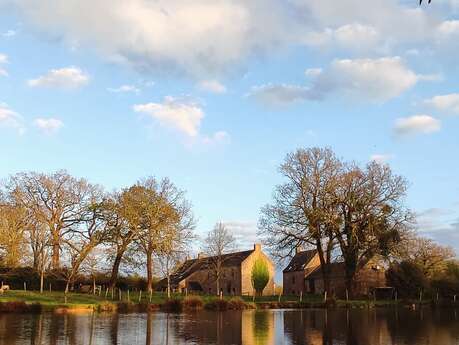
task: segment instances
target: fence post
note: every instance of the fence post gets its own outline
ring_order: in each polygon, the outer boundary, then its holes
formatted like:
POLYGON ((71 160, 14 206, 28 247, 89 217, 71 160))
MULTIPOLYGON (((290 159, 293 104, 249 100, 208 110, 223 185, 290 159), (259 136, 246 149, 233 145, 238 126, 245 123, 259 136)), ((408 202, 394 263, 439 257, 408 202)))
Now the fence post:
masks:
POLYGON ((123 300, 122 299, 122 292, 120 288, 119 289, 119 301, 123 300))
POLYGON ((141 301, 142 294, 142 290, 139 290, 139 296, 138 303, 142 302, 141 301))
POLYGON ((130 293, 128 288, 127 291, 127 301, 130 302, 130 293))
POLYGON ((419 301, 421 304, 422 300, 422 290, 420 290, 419 297, 419 301))
POLYGON ((456 302, 456 295, 454 295, 454 302, 456 302))
POLYGON ((346 287, 346 300, 348 303, 349 299, 348 289, 346 287))
POLYGON ((328 301, 327 300, 327 291, 325 291, 324 296, 324 302, 328 301))
POLYGON ((53 291, 52 290, 52 285, 50 282, 49 287, 49 292, 53 291))
POLYGON ((300 303, 302 303, 303 293, 303 291, 300 291, 300 303))
POLYGON ((24 284, 24 291, 27 291, 27 285, 25 281, 24 284))
POLYGON ((151 304, 152 298, 152 291, 150 288, 149 293, 149 301, 151 304))
POLYGON ((396 289, 395 294, 395 301, 398 302, 398 293, 396 289))

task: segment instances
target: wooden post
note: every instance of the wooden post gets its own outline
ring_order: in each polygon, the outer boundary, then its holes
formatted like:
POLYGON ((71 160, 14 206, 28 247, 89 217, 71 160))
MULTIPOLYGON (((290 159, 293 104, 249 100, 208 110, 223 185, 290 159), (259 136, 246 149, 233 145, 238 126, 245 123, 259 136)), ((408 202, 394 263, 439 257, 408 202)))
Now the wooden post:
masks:
POLYGON ((303 291, 300 291, 300 303, 302 303, 303 291))
POLYGON ((439 300, 439 294, 437 290, 436 299, 438 303, 439 300))
POLYGON ((111 291, 111 298, 113 301, 114 295, 114 289, 112 286, 111 291))
POLYGON ((149 301, 151 304, 152 298, 152 291, 150 288, 149 293, 149 301))
POLYGON ((185 288, 185 295, 187 298, 188 294, 188 290, 186 286, 185 288))
POLYGON ((220 300, 224 299, 223 298, 223 294, 221 289, 220 291, 220 300))
POLYGON ((139 296, 138 303, 142 302, 141 301, 142 294, 142 290, 139 290, 139 296))
POLYGON ((454 302, 456 302, 456 295, 454 295, 454 302))
POLYGON ((324 296, 324 302, 328 301, 327 300, 327 291, 325 291, 324 296))
POLYGON ((49 292, 53 291, 52 290, 52 285, 50 282, 49 287, 49 292))
POLYGON ((105 295, 105 299, 107 299, 108 293, 108 285, 106 288, 105 295))
POLYGON ((119 301, 123 300, 122 299, 122 292, 120 288, 119 289, 119 301))
POLYGON ((346 289, 345 293, 346 291, 346 300, 348 303, 349 299, 348 289, 346 289))
POLYGON ((128 288, 127 293, 127 301, 130 302, 130 292, 128 288))
POLYGON ((395 301, 398 302, 398 293, 396 289, 395 294, 395 301))
POLYGON ((420 290, 419 297, 419 301, 421 304, 422 300, 422 290, 420 290))
POLYGON ((25 281, 24 284, 24 291, 27 291, 27 285, 25 281))
POLYGON ((67 304, 67 292, 64 292, 64 304, 67 304))
POLYGON ((102 288, 101 284, 99 287, 99 298, 101 296, 102 288))

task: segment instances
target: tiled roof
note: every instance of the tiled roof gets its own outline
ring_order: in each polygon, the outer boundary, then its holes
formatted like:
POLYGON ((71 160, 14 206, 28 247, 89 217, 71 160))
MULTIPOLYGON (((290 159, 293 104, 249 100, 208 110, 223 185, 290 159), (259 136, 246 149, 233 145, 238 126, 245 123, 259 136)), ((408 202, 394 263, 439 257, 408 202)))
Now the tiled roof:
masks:
MULTIPOLYGON (((345 269, 344 262, 336 262, 330 264, 330 279, 336 279, 345 278, 345 269)), ((318 267, 312 272, 311 272, 307 278, 314 279, 321 279, 323 278, 322 273, 320 266, 318 267)))
MULTIPOLYGON (((203 257, 205 258, 186 260, 170 277, 170 283, 172 286, 177 284, 181 281, 185 279, 193 273, 200 270, 206 270, 212 268, 215 261, 217 257, 203 257)), ((226 254, 221 256, 223 267, 227 267, 240 265, 248 256, 254 252, 254 250, 247 250, 249 251, 244 251, 226 254)), ((165 278, 156 283, 156 287, 159 288, 163 287, 167 285, 167 279, 165 278)))
POLYGON ((304 270, 307 264, 313 259, 317 252, 317 250, 308 250, 306 251, 298 252, 292 259, 289 264, 283 271, 284 273, 291 272, 300 271, 304 270))

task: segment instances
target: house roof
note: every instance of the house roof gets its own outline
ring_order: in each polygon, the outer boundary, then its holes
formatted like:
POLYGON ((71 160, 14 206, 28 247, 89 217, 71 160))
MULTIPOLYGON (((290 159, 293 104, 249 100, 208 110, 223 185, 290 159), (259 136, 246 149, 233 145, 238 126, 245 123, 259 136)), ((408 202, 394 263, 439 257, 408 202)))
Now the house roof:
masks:
POLYGON ((292 259, 288 265, 283 271, 283 273, 291 272, 300 271, 304 270, 307 265, 314 257, 317 253, 317 250, 308 250, 306 251, 298 252, 292 259))
MULTIPOLYGON (((330 263, 329 270, 330 268, 330 279, 338 279, 345 278, 345 266, 344 262, 336 262, 334 263, 330 263)), ((323 279, 322 272, 319 265, 311 272, 307 275, 305 276, 309 279, 323 279)))
MULTIPOLYGON (((172 286, 176 285, 181 281, 185 279, 195 272, 202 270, 206 270, 211 268, 217 257, 213 256, 214 257, 206 257, 198 259, 193 259, 187 260, 181 265, 177 269, 170 277, 170 283, 172 286)), ((223 267, 227 267, 236 266, 240 265, 246 258, 254 252, 254 250, 247 250, 249 251, 244 251, 226 254, 222 255, 221 258, 223 267)), ((156 287, 159 288, 167 286, 167 279, 165 278, 156 283, 156 287)))

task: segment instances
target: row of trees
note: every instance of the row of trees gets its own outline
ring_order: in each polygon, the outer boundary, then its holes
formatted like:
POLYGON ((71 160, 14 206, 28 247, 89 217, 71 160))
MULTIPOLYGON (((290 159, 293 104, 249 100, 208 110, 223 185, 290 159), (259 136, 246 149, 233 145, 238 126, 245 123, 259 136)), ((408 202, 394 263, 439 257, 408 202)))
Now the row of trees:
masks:
MULTIPOLYGON (((393 173, 389 166, 372 162, 362 167, 353 162, 347 162, 337 157, 331 149, 325 148, 300 149, 287 155, 279 170, 286 181, 276 187, 273 194, 273 201, 262 209, 259 225, 259 234, 271 248, 272 253, 280 259, 292 256, 297 248, 313 248, 317 250, 321 263, 325 290, 329 292, 330 282, 330 264, 336 260, 342 260, 345 264, 346 287, 352 297, 353 281, 356 274, 372 260, 377 257, 389 260, 408 260, 409 256, 422 255, 422 253, 409 251, 412 242, 427 240, 416 239, 413 233, 414 216, 405 205, 407 182, 404 178, 393 173)), ((437 263, 428 261, 424 266, 426 270, 437 263)))
POLYGON ((65 271, 67 292, 83 264, 96 265, 98 261, 105 259, 111 265, 110 286, 115 287, 122 260, 135 260, 144 264, 147 272, 147 289, 152 290, 154 268, 153 259, 158 257, 158 262, 172 265, 174 261, 167 258, 176 257, 186 250, 188 240, 192 237, 195 223, 190 204, 182 191, 167 179, 146 178, 127 188, 109 193, 83 179, 75 178, 63 170, 50 174, 27 172, 14 175, 2 183, 0 191, 0 257, 3 265, 9 267, 29 264, 36 270, 41 272, 41 289, 43 289, 43 276, 46 269, 65 271), (105 255, 95 255, 96 250, 102 250, 105 255))

